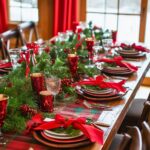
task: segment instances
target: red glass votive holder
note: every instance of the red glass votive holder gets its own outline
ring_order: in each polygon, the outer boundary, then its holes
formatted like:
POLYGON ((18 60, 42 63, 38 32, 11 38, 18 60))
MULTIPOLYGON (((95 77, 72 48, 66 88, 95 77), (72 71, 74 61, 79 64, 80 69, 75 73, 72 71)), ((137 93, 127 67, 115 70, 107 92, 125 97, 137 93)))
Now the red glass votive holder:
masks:
POLYGON ((33 90, 33 92, 34 90, 37 95, 38 95, 40 91, 46 90, 45 86, 45 82, 44 75, 41 73, 33 73, 29 76, 31 77, 31 82, 33 90))
POLYGON ((4 122, 5 116, 6 116, 7 106, 8 101, 9 97, 8 96, 4 94, 0 94, 0 128, 1 128, 4 122))
POLYGON ((117 40, 117 31, 112 31, 112 39, 114 46, 117 40))
POLYGON ((89 51, 89 59, 92 59, 93 55, 93 51, 94 41, 94 39, 90 37, 85 39, 88 51, 89 51))
POLYGON ((39 101, 40 106, 39 106, 41 111, 46 112, 53 112, 54 108, 54 97, 51 92, 47 91, 42 91, 39 93, 39 97, 41 97, 39 99, 40 103, 39 101))
POLYGON ((78 61, 79 57, 75 54, 68 54, 68 61, 71 74, 73 78, 77 77, 77 73, 78 61))

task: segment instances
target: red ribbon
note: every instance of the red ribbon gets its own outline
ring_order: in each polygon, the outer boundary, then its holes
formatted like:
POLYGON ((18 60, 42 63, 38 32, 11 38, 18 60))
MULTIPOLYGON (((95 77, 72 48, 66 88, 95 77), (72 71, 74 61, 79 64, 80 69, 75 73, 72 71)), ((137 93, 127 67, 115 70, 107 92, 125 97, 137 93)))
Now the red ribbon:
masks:
POLYGON ((31 43, 27 43, 26 45, 28 50, 33 50, 33 54, 38 55, 38 53, 39 45, 33 42, 31 43))
POLYGON ((33 50, 32 57, 32 58, 35 64, 35 55, 39 55, 38 54, 39 45, 35 43, 27 43, 26 46, 27 46, 27 50, 23 52, 20 53, 20 60, 19 58, 18 63, 26 62, 26 67, 25 76, 28 77, 30 70, 30 62, 31 50, 33 50))
POLYGON ((101 62, 112 63, 117 63, 115 64, 121 67, 125 67, 134 72, 136 72, 138 69, 138 67, 126 62, 121 61, 124 59, 120 56, 116 57, 112 58, 114 59, 103 58, 95 61, 97 62, 101 62))
POLYGON ((30 122, 28 122, 28 127, 29 125, 28 129, 34 128, 32 129, 37 130, 49 130, 61 127, 65 128, 69 128, 67 127, 71 126, 75 129, 78 129, 82 131, 86 137, 88 137, 91 141, 92 142, 97 142, 101 144, 103 144, 103 137, 104 133, 103 131, 98 129, 91 125, 86 124, 86 118, 82 118, 80 117, 75 119, 71 118, 69 118, 67 119, 62 116, 58 114, 56 114, 54 121, 46 122, 42 121, 42 119, 40 115, 36 115, 35 118, 34 116, 30 122), (34 126, 37 125, 36 127, 34 126))
POLYGON ((123 87, 123 85, 125 82, 125 80, 123 80, 117 83, 113 82, 106 82, 104 81, 105 77, 101 76, 97 76, 96 78, 88 78, 90 79, 80 81, 76 83, 72 84, 72 86, 81 85, 86 85, 99 86, 101 88, 112 88, 118 90, 116 91, 126 92, 126 88, 123 87))
POLYGON ((124 43, 121 43, 120 47, 122 47, 124 49, 134 49, 138 51, 147 52, 148 52, 149 54, 150 50, 140 45, 136 45, 134 42, 132 45, 128 45, 124 43))
POLYGON ((26 62, 26 68, 25 75, 27 78, 30 71, 30 51, 28 50, 24 52, 21 52, 20 55, 20 60, 19 58, 18 63, 26 62))
POLYGON ((7 63, 2 62, 1 64, 0 62, 0 69, 5 68, 11 68, 12 67, 12 63, 11 62, 7 62, 7 63))

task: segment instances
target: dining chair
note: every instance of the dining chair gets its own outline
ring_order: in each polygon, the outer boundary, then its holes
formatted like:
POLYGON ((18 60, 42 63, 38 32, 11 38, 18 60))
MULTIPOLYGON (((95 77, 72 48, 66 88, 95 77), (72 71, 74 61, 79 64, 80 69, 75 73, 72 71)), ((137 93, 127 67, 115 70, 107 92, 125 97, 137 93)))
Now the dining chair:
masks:
POLYGON ((2 59, 8 59, 6 58, 10 59, 9 56, 9 49, 12 48, 17 48, 21 45, 18 44, 20 44, 19 42, 20 38, 19 34, 18 29, 12 29, 8 30, 0 34, 0 48, 2 55, 2 59))
POLYGON ((110 146, 109 150, 142 150, 142 136, 140 131, 138 127, 134 126, 135 127, 128 127, 128 131, 126 133, 122 134, 116 134, 110 146))
POLYGON ((142 131, 141 129, 142 137, 142 150, 149 150, 150 148, 150 124, 148 122, 144 121, 142 124, 142 131))
POLYGON ((150 93, 147 99, 134 99, 134 100, 125 117, 118 132, 120 133, 121 132, 126 132, 126 126, 137 126, 141 129, 142 122, 145 121, 150 120, 149 118, 150 116, 150 93))
POLYGON ((40 40, 39 35, 37 28, 36 23, 32 21, 28 21, 30 22, 25 22, 18 24, 18 27, 19 33, 21 37, 22 46, 23 45, 25 45, 29 42, 36 41, 40 40))

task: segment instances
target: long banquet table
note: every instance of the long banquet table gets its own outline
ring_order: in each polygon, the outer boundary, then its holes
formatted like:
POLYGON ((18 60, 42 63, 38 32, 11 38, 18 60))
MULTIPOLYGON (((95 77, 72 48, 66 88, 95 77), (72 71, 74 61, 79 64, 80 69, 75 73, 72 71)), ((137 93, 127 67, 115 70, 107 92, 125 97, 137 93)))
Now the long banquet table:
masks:
MULTIPOLYGON (((138 61, 133 61, 131 62, 139 67, 138 72, 130 76, 125 85, 127 87, 129 87, 129 89, 125 96, 121 99, 113 101, 109 101, 108 103, 111 107, 112 105, 112 111, 103 111, 100 115, 98 121, 109 124, 111 126, 107 127, 101 127, 104 131, 104 144, 102 145, 97 144, 99 143, 94 143, 90 145, 84 146, 79 148, 75 148, 75 149, 82 150, 107 150, 109 147, 111 143, 113 138, 117 132, 132 102, 136 93, 142 82, 150 66, 150 62, 149 55, 148 53, 146 58, 138 59, 138 61)), ((28 149, 32 148, 36 150, 39 149, 47 149, 54 150, 55 148, 48 147, 38 142, 31 136, 27 137, 27 136, 12 134, 8 134, 6 135, 9 140, 8 144, 0 148, 1 149, 7 149, 11 150, 16 149, 21 150, 28 149)))

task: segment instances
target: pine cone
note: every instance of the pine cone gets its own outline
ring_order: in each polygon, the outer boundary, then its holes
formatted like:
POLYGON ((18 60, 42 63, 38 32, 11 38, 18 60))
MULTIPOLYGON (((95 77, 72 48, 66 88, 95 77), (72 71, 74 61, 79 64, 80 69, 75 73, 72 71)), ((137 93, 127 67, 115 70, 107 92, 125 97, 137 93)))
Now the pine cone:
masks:
POLYGON ((26 104, 25 104, 21 106, 20 105, 20 110, 23 115, 25 116, 29 115, 34 116, 36 113, 37 115, 37 110, 33 108, 26 104))
POLYGON ((61 80, 61 84, 67 86, 68 86, 72 83, 71 79, 65 78, 61 80))

